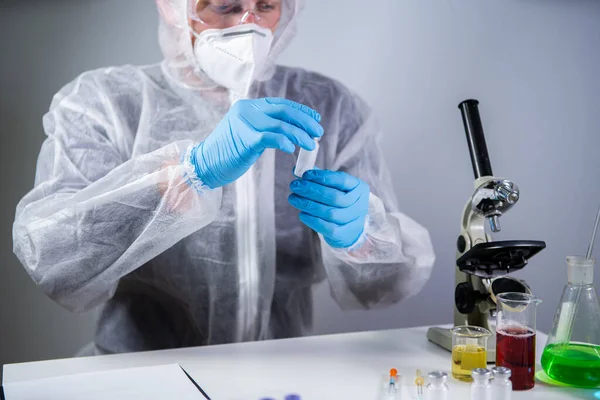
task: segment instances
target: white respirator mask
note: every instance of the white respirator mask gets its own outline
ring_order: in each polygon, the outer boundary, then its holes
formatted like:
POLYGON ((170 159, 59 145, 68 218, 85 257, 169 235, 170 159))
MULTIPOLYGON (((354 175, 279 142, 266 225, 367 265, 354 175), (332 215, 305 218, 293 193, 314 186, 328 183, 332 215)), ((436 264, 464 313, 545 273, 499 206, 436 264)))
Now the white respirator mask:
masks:
POLYGON ((216 83, 228 89, 240 97, 246 97, 252 84, 264 71, 273 39, 273 35, 270 29, 263 28, 254 24, 243 24, 224 29, 210 29, 199 33, 191 32, 196 38, 193 50, 197 66, 211 79, 216 83))

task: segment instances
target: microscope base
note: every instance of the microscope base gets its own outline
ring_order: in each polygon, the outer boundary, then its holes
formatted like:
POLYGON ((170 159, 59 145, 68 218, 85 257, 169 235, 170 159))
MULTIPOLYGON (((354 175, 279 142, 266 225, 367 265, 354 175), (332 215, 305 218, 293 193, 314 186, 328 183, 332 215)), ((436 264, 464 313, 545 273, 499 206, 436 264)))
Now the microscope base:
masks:
MULTIPOLYGON (((427 338, 433 343, 449 351, 453 350, 452 349, 452 334, 451 330, 447 328, 437 327, 433 327, 428 329, 427 338)), ((488 338, 487 347, 487 362, 495 365, 496 359, 496 340, 495 335, 488 338)))

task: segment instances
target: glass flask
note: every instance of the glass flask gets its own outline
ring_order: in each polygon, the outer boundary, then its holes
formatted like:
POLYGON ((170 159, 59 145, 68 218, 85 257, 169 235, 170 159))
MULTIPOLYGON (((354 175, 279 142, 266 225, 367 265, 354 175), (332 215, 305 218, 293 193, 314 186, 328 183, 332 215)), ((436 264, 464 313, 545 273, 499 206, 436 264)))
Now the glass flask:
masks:
POLYGON ((542 355, 541 364, 546 374, 556 381, 566 384, 584 388, 593 388, 600 387, 600 304, 593 277, 595 259, 578 256, 567 257, 567 267, 568 282, 565 287, 555 315, 553 327, 548 337, 548 341, 542 355))

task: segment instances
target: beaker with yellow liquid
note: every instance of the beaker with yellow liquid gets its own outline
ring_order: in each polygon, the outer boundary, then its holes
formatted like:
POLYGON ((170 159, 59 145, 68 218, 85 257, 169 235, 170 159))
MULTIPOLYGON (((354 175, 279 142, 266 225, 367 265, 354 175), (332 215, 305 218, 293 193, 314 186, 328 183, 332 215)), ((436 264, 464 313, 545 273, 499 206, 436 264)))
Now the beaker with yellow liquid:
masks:
POLYGON ((470 382, 472 381, 471 373, 474 368, 487 368, 487 339, 491 336, 491 332, 484 328, 473 326, 457 326, 452 329, 452 374, 453 378, 461 381, 470 382))

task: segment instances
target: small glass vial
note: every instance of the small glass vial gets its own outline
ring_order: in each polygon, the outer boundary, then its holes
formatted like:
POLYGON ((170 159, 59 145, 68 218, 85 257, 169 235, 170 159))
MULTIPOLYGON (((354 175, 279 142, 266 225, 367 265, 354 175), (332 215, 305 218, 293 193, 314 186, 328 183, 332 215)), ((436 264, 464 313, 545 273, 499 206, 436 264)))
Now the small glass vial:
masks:
POLYGON ((315 168, 315 166, 320 146, 319 145, 318 139, 315 139, 315 144, 316 146, 314 150, 310 151, 301 148, 298 155, 297 162, 294 169, 294 175, 299 178, 302 178, 303 174, 307 171, 315 168))
POLYGON ((491 371, 487 369, 483 368, 477 368, 472 370, 471 377, 472 375, 473 380, 471 384, 471 400, 491 400, 491 388, 490 383, 491 375, 491 371))
POLYGON ((428 374, 429 383, 426 388, 426 400, 448 400, 448 391, 449 389, 447 383, 448 374, 444 372, 438 371, 433 371, 428 374))
POLYGON ((491 383, 492 400, 511 400, 512 392, 512 382, 510 381, 511 373, 511 369, 504 367, 495 367, 491 369, 493 376, 491 383))

